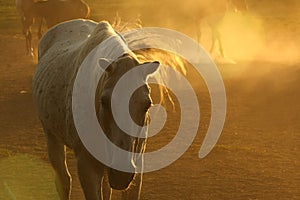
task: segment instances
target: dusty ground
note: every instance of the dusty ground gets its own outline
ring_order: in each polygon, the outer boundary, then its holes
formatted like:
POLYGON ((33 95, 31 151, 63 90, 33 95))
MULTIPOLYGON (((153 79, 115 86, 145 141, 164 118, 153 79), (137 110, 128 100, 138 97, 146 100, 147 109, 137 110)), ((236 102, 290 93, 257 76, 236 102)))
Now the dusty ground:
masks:
MULTIPOLYGON (((206 157, 200 160, 197 155, 209 122, 210 112, 209 98, 206 90, 201 87, 197 88, 201 109, 201 116, 200 129, 193 144, 181 158, 171 165, 159 171, 145 174, 142 195, 142 199, 176 199, 180 200, 213 199, 300 199, 300 162, 299 150, 300 142, 300 92, 299 88, 300 76, 300 63, 293 55, 293 60, 279 59, 255 59, 237 62, 237 64, 219 64, 218 66, 223 76, 227 93, 228 107, 226 123, 220 139, 213 151, 206 157)), ((28 57, 24 53, 24 40, 21 34, 6 33, 2 30, 0 36, 0 129, 0 199, 6 200, 19 199, 57 199, 53 178, 53 172, 47 159, 45 140, 42 129, 32 102, 31 93, 31 81, 37 61, 28 57)), ((163 134, 149 140, 149 149, 156 149, 169 142, 176 129, 177 120, 174 116, 163 134)), ((73 193, 73 199, 84 199, 76 176, 76 169, 73 156, 69 152, 69 165, 74 178, 73 193)), ((292 34, 287 33, 277 38, 283 43, 287 40, 297 43, 297 39, 293 38, 299 32, 299 19, 295 18, 293 22, 296 27, 292 34)), ((270 31, 269 35, 276 34, 270 31)))

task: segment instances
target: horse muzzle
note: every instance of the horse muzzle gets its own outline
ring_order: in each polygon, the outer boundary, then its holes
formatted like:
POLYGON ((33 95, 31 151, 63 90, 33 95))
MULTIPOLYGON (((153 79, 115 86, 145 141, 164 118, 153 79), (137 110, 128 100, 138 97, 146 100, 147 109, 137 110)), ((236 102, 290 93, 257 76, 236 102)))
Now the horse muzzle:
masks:
POLYGON ((128 188, 130 184, 133 180, 135 174, 133 173, 124 172, 109 168, 108 175, 109 183, 112 189, 120 190, 124 190, 128 188))

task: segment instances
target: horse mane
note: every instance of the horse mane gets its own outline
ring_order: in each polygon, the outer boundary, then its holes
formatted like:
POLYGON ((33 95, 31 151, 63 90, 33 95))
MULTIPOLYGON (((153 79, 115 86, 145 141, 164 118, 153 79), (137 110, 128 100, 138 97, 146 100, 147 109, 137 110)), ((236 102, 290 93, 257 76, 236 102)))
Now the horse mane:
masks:
POLYGON ((163 86, 167 83, 170 78, 166 70, 166 66, 170 66, 171 67, 183 75, 186 75, 186 62, 180 57, 174 54, 169 52, 165 52, 161 50, 149 48, 149 49, 142 50, 136 51, 135 52, 139 60, 143 62, 147 62, 158 61, 161 63, 159 72, 154 74, 155 75, 150 78, 154 78, 159 85, 158 84, 159 99, 159 103, 165 106, 167 102, 171 103, 172 107, 173 107, 173 111, 175 111, 175 104, 168 88, 163 86))
MULTIPOLYGON (((139 19, 128 21, 123 23, 120 18, 116 17, 116 18, 112 25, 105 21, 101 21, 95 28, 90 35, 88 40, 85 45, 80 55, 86 55, 99 44, 104 41, 108 43, 104 45, 105 49, 100 53, 104 57, 113 60, 118 58, 113 56, 116 54, 116 50, 122 52, 117 52, 117 55, 128 54, 139 62, 141 63, 146 62, 158 61, 163 64, 159 72, 152 76, 158 83, 162 83, 162 85, 167 82, 169 78, 164 65, 169 66, 178 71, 184 75, 186 74, 186 69, 184 60, 178 56, 169 52, 164 52, 160 50, 154 49, 144 49, 132 52, 130 48, 131 43, 125 40, 120 34, 122 31, 135 29, 137 28, 141 28, 140 20, 139 19), (109 38, 109 40, 105 40, 109 38)), ((173 100, 169 92, 169 89, 165 87, 160 85, 159 88, 159 102, 164 105, 168 100, 173 106, 175 108, 173 100)))
POLYGON ((104 58, 114 60, 118 58, 114 56, 117 55, 128 54, 136 58, 135 54, 130 50, 124 40, 114 29, 107 21, 101 21, 96 25, 94 29, 89 36, 82 49, 80 55, 86 56, 89 53, 97 46, 102 43, 104 42, 106 43, 100 47, 104 50, 101 50, 101 56, 104 58))
MULTIPOLYGON (((166 66, 169 66, 185 76, 187 71, 186 67, 187 62, 177 55, 170 52, 166 52, 158 49, 149 48, 145 49, 138 50, 133 52, 137 57, 140 62, 148 62, 159 61, 162 65, 160 67, 159 73, 155 73, 153 77, 158 83, 162 83, 159 85, 159 102, 164 105, 165 105, 168 100, 172 105, 175 111, 175 105, 173 100, 170 94, 169 89, 161 85, 163 85, 168 81, 169 77, 166 71, 166 66)), ((112 26, 116 31, 121 32, 130 30, 134 29, 138 29, 142 28, 141 20, 138 17, 125 22, 122 21, 120 17, 117 14, 112 24, 112 26)), ((134 38, 127 42, 129 46, 134 46, 136 42, 141 43, 140 41, 136 41, 134 38)), ((151 38, 147 38, 150 40, 147 42, 151 43, 151 38)))

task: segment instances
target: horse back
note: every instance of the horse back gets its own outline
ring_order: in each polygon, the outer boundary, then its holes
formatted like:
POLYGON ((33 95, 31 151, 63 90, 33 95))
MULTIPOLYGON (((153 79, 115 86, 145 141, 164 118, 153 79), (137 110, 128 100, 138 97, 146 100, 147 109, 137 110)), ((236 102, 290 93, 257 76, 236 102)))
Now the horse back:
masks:
POLYGON ((50 29, 43 37, 40 41, 38 59, 38 64, 33 79, 33 97, 39 117, 42 123, 45 133, 53 135, 63 143, 72 148, 80 142, 73 122, 72 107, 72 91, 77 72, 82 62, 89 52, 96 46, 111 35, 113 30, 112 27, 105 22, 96 23, 88 20, 73 20, 71 21, 62 23, 50 29))

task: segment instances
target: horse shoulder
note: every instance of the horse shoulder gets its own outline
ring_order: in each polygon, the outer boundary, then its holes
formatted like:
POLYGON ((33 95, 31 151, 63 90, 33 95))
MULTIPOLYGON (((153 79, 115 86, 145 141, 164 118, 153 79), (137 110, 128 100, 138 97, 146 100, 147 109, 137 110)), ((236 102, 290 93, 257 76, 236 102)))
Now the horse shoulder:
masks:
POLYGON ((109 23, 105 21, 101 21, 94 26, 88 38, 81 47, 80 53, 80 57, 85 58, 94 48, 105 40, 112 36, 116 35, 116 33, 112 27, 109 23))
POLYGON ((78 19, 79 20, 74 20, 66 22, 61 23, 53 27, 47 31, 47 32, 42 38, 39 44, 39 56, 38 54, 39 59, 43 57, 51 49, 50 53, 54 51, 65 51, 68 49, 73 49, 79 46, 86 41, 93 30, 97 23, 90 20, 86 20, 78 19))

